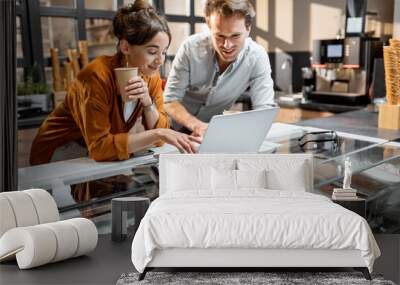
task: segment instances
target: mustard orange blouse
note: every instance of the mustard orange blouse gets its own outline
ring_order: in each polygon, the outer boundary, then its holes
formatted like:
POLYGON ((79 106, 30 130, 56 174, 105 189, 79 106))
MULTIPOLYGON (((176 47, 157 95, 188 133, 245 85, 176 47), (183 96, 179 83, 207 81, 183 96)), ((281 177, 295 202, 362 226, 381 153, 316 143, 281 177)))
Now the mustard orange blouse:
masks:
MULTIPOLYGON (((76 141, 87 147, 90 157, 98 161, 124 160, 129 158, 127 143, 128 139, 128 132, 143 112, 143 106, 139 101, 133 113, 126 123, 123 114, 123 105, 114 73, 114 68, 120 67, 121 55, 117 53, 113 56, 99 56, 78 74, 77 78, 72 84, 68 91, 64 102, 55 109, 42 124, 32 144, 30 156, 30 164, 35 165, 49 162, 55 150, 59 147, 71 141, 76 141)), ((159 119, 155 128, 169 128, 167 116, 163 108, 162 83, 159 73, 151 77, 142 77, 148 83, 149 93, 159 113, 159 119)), ((144 127, 148 129, 143 118, 144 127)))

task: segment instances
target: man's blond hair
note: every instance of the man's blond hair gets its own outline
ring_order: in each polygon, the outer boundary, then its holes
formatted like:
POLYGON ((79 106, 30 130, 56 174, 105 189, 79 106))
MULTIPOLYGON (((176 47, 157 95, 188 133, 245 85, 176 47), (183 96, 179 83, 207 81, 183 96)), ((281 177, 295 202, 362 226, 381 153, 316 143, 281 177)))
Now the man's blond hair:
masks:
POLYGON ((245 22, 246 28, 250 28, 254 17, 255 17, 255 11, 253 6, 249 0, 207 0, 205 5, 204 12, 207 23, 209 18, 212 13, 216 12, 223 16, 230 16, 237 15, 241 16, 245 18, 245 22))

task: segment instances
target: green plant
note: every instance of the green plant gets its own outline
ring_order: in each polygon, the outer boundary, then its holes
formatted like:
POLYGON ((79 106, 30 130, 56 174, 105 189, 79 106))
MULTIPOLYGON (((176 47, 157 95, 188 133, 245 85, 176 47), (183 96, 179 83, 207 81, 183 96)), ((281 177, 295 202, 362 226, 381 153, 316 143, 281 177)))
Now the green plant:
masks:
POLYGON ((35 83, 30 79, 26 80, 28 81, 18 83, 17 86, 17 94, 20 95, 43 94, 49 92, 49 88, 47 84, 45 83, 35 83))
POLYGON ((17 95, 23 95, 40 94, 44 94, 49 92, 49 87, 44 81, 42 76, 42 72, 40 67, 36 62, 31 68, 27 70, 24 77, 24 81, 22 82, 17 83, 17 95))

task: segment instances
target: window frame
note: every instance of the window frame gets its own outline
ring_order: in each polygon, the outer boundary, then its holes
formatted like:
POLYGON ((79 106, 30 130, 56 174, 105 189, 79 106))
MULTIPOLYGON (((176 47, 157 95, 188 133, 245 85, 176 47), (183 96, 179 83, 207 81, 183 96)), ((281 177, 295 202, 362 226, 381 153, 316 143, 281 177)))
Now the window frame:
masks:
MULTIPOLYGON (((23 54, 23 58, 17 58, 17 67, 26 69, 31 66, 36 62, 42 69, 43 77, 46 81, 44 69, 51 66, 51 59, 44 56, 42 43, 43 37, 41 27, 41 17, 59 17, 72 18, 77 21, 77 28, 76 41, 87 40, 86 20, 95 18, 112 20, 116 11, 112 11, 95 9, 85 9, 85 0, 75 0, 75 8, 61 7, 52 7, 40 6, 40 0, 20 0, 21 4, 16 6, 16 14, 21 17, 21 34, 23 54)), ((205 23, 204 17, 195 15, 195 0, 189 0, 190 10, 190 15, 185 15, 165 14, 165 0, 153 0, 153 4, 158 10, 161 15, 165 16, 168 22, 187 23, 190 25, 190 35, 195 34, 195 25, 199 23, 205 23)), ((117 8, 124 5, 123 0, 117 0, 117 8)), ((175 55, 167 55, 167 60, 173 62, 175 55)), ((67 60, 67 56, 60 56, 60 62, 62 63, 67 60)))
MULTIPOLYGON (((31 66, 36 62, 41 66, 44 80, 45 78, 44 67, 51 67, 51 60, 49 57, 45 57, 43 51, 43 37, 41 27, 41 17, 58 17, 71 18, 77 21, 77 32, 75 36, 77 41, 83 40, 87 40, 86 27, 86 20, 89 19, 96 18, 112 20, 115 15, 116 11, 112 11, 96 9, 85 9, 85 0, 75 0, 76 5, 74 8, 62 7, 52 7, 40 6, 39 0, 21 0, 21 5, 16 5, 17 16, 21 16, 21 29, 23 45, 23 59, 19 58, 17 60, 17 67, 27 68, 31 66)), ((117 0, 117 7, 123 6, 123 0, 117 0)), ((60 56, 60 61, 61 63, 67 60, 67 56, 60 56)))
MULTIPOLYGON (((190 26, 189 35, 191 35, 195 34, 195 25, 199 23, 205 23, 205 18, 201 16, 196 16, 195 13, 195 0, 190 0, 189 2, 190 8, 189 6, 190 11, 189 15, 185 15, 167 14, 165 12, 165 0, 156 0, 158 1, 154 1, 158 8, 160 14, 164 16, 169 24, 170 22, 181 23, 188 23, 190 26)), ((175 54, 170 54, 166 56, 166 61, 172 62, 175 56, 175 54)), ((163 73, 164 75, 165 71, 164 65, 162 69, 162 75, 163 73)))
POLYGON ((21 36, 22 46, 21 44, 22 50, 23 58, 17 58, 17 67, 20 68, 25 68, 32 65, 31 52, 31 42, 29 38, 29 32, 26 31, 27 27, 29 27, 27 14, 26 3, 24 0, 21 0, 21 1, 20 5, 16 4, 16 17, 20 17, 20 26, 21 36))

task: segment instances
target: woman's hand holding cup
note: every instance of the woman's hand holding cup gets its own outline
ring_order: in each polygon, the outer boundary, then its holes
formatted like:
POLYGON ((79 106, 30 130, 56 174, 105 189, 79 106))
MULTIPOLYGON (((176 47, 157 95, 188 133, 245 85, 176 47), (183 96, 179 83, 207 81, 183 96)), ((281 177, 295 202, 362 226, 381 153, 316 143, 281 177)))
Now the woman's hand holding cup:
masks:
POLYGON ((152 100, 149 94, 149 92, 147 84, 141 77, 137 76, 135 76, 129 80, 127 85, 126 86, 124 91, 125 101, 131 101, 140 100, 144 107, 150 106, 152 104, 152 100))
POLYGON ((151 105, 152 103, 151 97, 149 95, 147 83, 139 76, 139 71, 137 67, 122 67, 116 68, 114 70, 118 86, 123 102, 132 101, 139 99, 145 107, 151 105))

